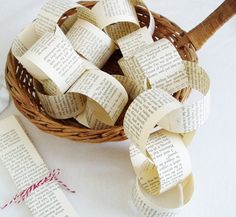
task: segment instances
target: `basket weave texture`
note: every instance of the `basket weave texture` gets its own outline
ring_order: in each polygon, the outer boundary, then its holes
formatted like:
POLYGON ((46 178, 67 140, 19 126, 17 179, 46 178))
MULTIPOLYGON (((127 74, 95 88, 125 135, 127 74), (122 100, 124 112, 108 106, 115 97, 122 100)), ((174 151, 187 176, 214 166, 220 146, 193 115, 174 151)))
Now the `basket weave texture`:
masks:
MULTIPOLYGON (((27 118, 40 129, 47 133, 73 140, 74 140, 92 143, 97 143, 111 141, 121 141, 127 139, 124 133, 122 124, 125 111, 124 112, 119 119, 116 126, 103 130, 97 130, 89 129, 81 125, 72 119, 64 120, 57 120, 52 118, 47 115, 41 105, 40 101, 36 95, 32 80, 32 76, 28 73, 12 54, 10 50, 8 56, 6 66, 6 81, 11 95, 18 110, 27 118)), ((188 39, 187 33, 174 23, 160 15, 152 12, 155 20, 155 31, 153 35, 153 39, 156 40, 163 38, 169 39, 176 47, 183 60, 197 62, 197 56, 193 45, 188 39), (182 46, 179 46, 180 42, 182 46)), ((109 60, 102 70, 110 74, 122 74, 121 70, 117 62, 122 56, 120 51, 116 51, 109 60)), ((135 7, 141 27, 148 25, 149 21, 149 16, 147 11, 141 7, 135 7)), ((190 92, 190 89, 184 89, 174 94, 175 98, 183 102, 188 96, 190 92)), ((67 17, 73 13, 71 10, 60 19, 59 24, 67 17)), ((94 2, 84 2, 83 5, 90 7, 94 6, 94 2)))

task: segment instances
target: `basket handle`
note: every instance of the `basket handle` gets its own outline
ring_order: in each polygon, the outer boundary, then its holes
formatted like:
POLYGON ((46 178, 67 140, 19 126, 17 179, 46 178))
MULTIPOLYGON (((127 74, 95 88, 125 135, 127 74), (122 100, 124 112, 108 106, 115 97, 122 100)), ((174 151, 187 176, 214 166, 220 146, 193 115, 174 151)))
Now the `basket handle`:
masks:
POLYGON ((225 0, 220 6, 203 21, 198 25, 187 33, 185 35, 178 43, 178 47, 180 47, 189 42, 191 42, 193 46, 194 46, 196 50, 199 50, 208 39, 222 26, 232 17, 236 14, 236 0, 225 0))

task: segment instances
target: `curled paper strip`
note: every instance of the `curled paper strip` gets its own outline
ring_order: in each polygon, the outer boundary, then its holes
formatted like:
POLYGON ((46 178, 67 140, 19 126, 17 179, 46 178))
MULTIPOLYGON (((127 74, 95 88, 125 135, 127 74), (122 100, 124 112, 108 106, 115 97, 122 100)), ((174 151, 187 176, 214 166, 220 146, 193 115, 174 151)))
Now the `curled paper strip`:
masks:
POLYGON ((161 89, 153 88, 142 93, 131 103, 126 113, 124 121, 124 129, 127 136, 145 153, 146 149, 146 144, 151 131, 157 123, 161 127, 172 132, 184 133, 193 131, 200 127, 206 120, 209 114, 209 78, 202 68, 193 63, 185 62, 185 72, 187 72, 188 83, 187 87, 195 88, 203 93, 205 96, 200 100, 195 103, 188 105, 184 105, 179 102, 173 97, 165 91, 161 89))
POLYGON ((91 10, 87 8, 82 5, 71 0, 66 1, 64 0, 47 0, 39 12, 35 21, 35 31, 38 37, 44 36, 45 32, 55 32, 55 29, 58 24, 62 21, 61 27, 65 33, 70 29, 77 19, 78 18, 85 20, 93 24, 93 25, 97 25, 96 23, 96 19, 94 15, 91 10))
POLYGON ((118 1, 110 0, 100 0, 92 9, 93 14, 96 18, 97 24, 100 28, 105 30, 108 35, 115 41, 127 35, 140 28, 139 22, 137 16, 135 9, 135 6, 139 6, 145 8, 149 13, 150 20, 148 28, 151 34, 153 34, 155 28, 155 24, 153 16, 144 1, 140 0, 122 0, 118 1))
POLYGON ((115 38, 111 36, 111 34, 116 37, 117 37, 118 34, 120 38, 121 37, 124 36, 122 31, 126 30, 125 34, 129 34, 131 29, 132 32, 138 28, 139 28, 139 23, 135 10, 134 6, 131 1, 123 0, 118 1, 108 0, 100 0, 92 9, 92 10, 95 15, 97 22, 98 26, 102 29, 103 29, 107 28, 108 34, 109 35, 114 39, 115 38), (109 31, 109 26, 113 24, 116 25, 116 23, 120 23, 121 25, 117 27, 121 27, 123 28, 118 28, 118 30, 114 30, 117 28, 112 29, 116 32, 109 31))
POLYGON ((90 23, 87 21, 81 19, 77 19, 77 20, 67 33, 67 37, 70 42, 75 50, 89 61, 95 65, 99 68, 100 68, 104 65, 115 50, 115 45, 111 38, 109 37, 102 31, 94 25, 90 23))
POLYGON ((66 92, 69 88, 78 78, 82 74, 84 70, 84 59, 77 55, 63 33, 58 27, 54 33, 49 32, 44 34, 41 38, 37 40, 37 37, 33 37, 29 44, 27 41, 30 36, 35 31, 34 22, 22 32, 18 37, 13 44, 12 51, 17 58, 33 77, 40 81, 49 79, 53 80, 58 87, 62 93, 66 92))
POLYGON ((146 217, 171 217, 176 215, 190 200, 193 193, 193 179, 190 158, 186 146, 193 139, 195 132, 208 118, 209 112, 210 81, 206 72, 195 63, 183 61, 175 47, 169 40, 164 38, 155 41, 151 34, 155 31, 154 18, 143 0, 101 0, 91 9, 86 8, 79 4, 70 1, 60 0, 49 0, 41 10, 36 20, 19 35, 13 44, 12 52, 34 78, 36 92, 46 113, 52 117, 58 119, 73 118, 86 127, 99 130, 108 128, 123 121, 125 135, 131 140, 130 151, 131 161, 137 177, 132 196, 135 206, 146 217), (100 70, 118 47, 124 56, 117 62, 125 75, 110 75, 100 70), (190 88, 199 92, 203 96, 198 100, 192 103, 181 103, 172 96, 183 88, 190 88), (139 24, 137 12, 143 8, 148 12, 150 19, 149 25, 141 28, 139 24))
POLYGON ((187 79, 186 73, 184 71, 184 66, 181 58, 176 49, 170 41, 166 39, 162 39, 154 42, 148 30, 144 26, 144 28, 138 30, 129 35, 118 40, 118 44, 120 48, 123 55, 123 58, 119 60, 119 64, 124 74, 128 77, 136 82, 137 84, 145 89, 152 87, 160 88, 165 90, 169 93, 172 94, 181 89, 186 87, 187 79))
POLYGON ((191 172, 191 164, 190 160, 189 155, 181 137, 177 134, 170 133, 164 130, 155 132, 151 135, 147 143, 147 157, 134 145, 130 145, 130 154, 132 163, 138 179, 140 183, 147 192, 153 195, 158 195, 166 191, 175 186, 186 178, 191 172))
POLYGON ((191 199, 194 189, 194 184, 192 175, 188 177, 182 182, 175 187, 164 193, 159 196, 154 196, 147 194, 147 192, 143 189, 138 180, 137 180, 132 192, 132 198, 134 202, 135 207, 137 208, 138 212, 142 214, 142 216, 149 217, 173 217, 177 216, 182 209, 186 204, 188 204, 191 199))
MULTIPOLYGON (((52 96, 41 93, 38 85, 36 86, 36 90, 41 102, 45 109, 48 114, 59 119, 63 119, 75 117, 84 112, 85 107, 86 103, 96 118, 105 124, 110 125, 114 125, 119 116, 123 110, 128 100, 128 96, 123 86, 114 78, 110 75, 98 69, 85 71, 67 92, 66 94, 52 96), (87 97, 87 102, 85 98, 85 97, 87 97)), ((76 120, 79 120, 78 116, 76 120)))

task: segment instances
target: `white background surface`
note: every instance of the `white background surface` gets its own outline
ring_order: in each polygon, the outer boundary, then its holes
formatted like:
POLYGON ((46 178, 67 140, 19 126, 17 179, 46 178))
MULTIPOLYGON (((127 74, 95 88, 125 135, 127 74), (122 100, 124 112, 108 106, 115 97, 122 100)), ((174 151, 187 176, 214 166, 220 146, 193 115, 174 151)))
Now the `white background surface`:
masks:
MULTIPOLYGON (((192 144, 189 148, 192 161, 196 187, 194 196, 191 203, 181 212, 180 217, 236 217, 236 135, 235 131, 236 115, 236 104, 235 100, 236 84, 236 17, 229 22, 198 52, 200 63, 210 74, 212 83, 212 112, 209 120, 198 132, 192 144)), ((59 168, 63 171, 61 177, 67 184, 78 191, 76 195, 65 193, 81 217, 129 217, 136 216, 130 205, 130 190, 135 178, 128 154, 128 142, 112 143, 93 145, 64 140, 41 132, 17 112, 12 102, 10 107, 0 115, 0 119, 12 114, 17 114, 41 155, 50 168, 59 168)), ((43 0, 9 0, 5 1, 0 0, 0 73, 3 73, 7 52, 15 35, 35 17, 38 10, 43 4, 43 0)), ((221 0, 213 0, 209 1, 201 0, 149 0, 148 2, 152 9, 174 21, 184 29, 189 30, 196 25, 223 1, 221 0)), ((17 192, 7 172, 0 163, 0 204, 7 201, 17 192)), ((7 209, 0 211, 0 217, 23 217, 30 216, 29 212, 24 205, 13 205, 7 209)))

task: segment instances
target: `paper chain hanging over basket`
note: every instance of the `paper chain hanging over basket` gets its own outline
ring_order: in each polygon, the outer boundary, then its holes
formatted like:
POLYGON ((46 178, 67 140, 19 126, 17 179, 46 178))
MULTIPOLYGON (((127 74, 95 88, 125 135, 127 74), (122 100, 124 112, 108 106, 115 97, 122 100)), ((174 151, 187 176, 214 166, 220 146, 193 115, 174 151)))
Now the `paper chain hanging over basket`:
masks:
MULTIPOLYGON (((116 123, 116 127, 110 127, 104 130, 99 130, 89 129, 79 124, 74 119, 58 120, 52 118, 46 114, 35 94, 33 83, 30 75, 10 52, 8 58, 6 68, 6 79, 8 86, 17 108, 33 123, 40 129, 48 133, 58 136, 80 141, 98 143, 106 141, 118 141, 126 139, 122 125, 122 115, 116 123)), ((166 38, 176 46, 181 57, 184 60, 195 62, 197 61, 197 56, 194 50, 198 50, 210 36, 230 18, 235 14, 235 0, 229 0, 224 2, 221 6, 204 21, 191 31, 186 33, 174 23, 162 16, 152 12, 155 23, 155 27, 152 39, 157 40, 162 38, 166 38)), ((123 74, 117 62, 122 56, 117 49, 111 56, 102 69, 103 70, 111 74, 123 74)), ((56 17, 51 17, 53 25, 60 16, 61 18, 58 22, 59 26, 69 17, 79 11, 78 9, 72 9, 64 13, 64 8, 59 8, 58 12, 53 6, 52 10, 56 17), (61 17, 61 12, 65 14, 61 17)), ((148 26, 150 14, 146 8, 136 3, 136 11, 140 26, 148 26)), ((186 88, 174 94, 175 98, 183 102, 189 94, 189 89, 186 88)), ((83 5, 89 8, 93 7, 96 2, 83 2, 83 5)), ((73 24, 73 18, 70 18, 70 19, 73 24)), ((42 20, 44 15, 41 16, 42 20)))
POLYGON ((210 36, 236 12, 236 0, 226 0, 220 7, 198 26, 188 33, 184 32, 175 24, 160 15, 150 12, 143 0, 102 0, 98 2, 85 2, 80 4, 64 0, 48 0, 40 11, 35 21, 23 30, 14 41, 8 57, 6 71, 6 80, 11 94, 18 109, 39 128, 46 132, 62 137, 80 141, 89 142, 119 141, 127 138, 131 139, 130 154, 132 163, 137 177, 137 181, 132 196, 137 209, 145 216, 174 216, 179 212, 180 208, 190 200, 193 192, 193 181, 189 156, 186 147, 194 136, 195 130, 205 122, 209 113, 209 103, 210 81, 208 75, 197 63, 197 57, 195 51, 199 49, 210 36), (203 95, 201 99, 191 104, 182 103, 188 96, 191 89, 195 89, 203 95))

